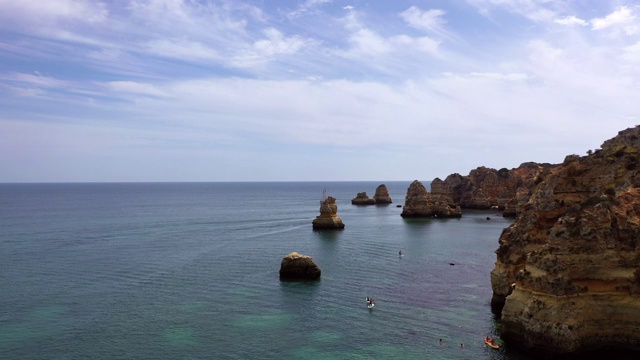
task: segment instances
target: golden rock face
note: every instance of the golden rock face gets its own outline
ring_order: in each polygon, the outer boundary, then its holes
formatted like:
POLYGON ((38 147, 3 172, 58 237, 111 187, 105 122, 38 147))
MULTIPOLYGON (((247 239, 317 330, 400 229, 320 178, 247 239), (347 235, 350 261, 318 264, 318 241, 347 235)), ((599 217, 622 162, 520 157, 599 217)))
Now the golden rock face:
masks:
POLYGON ((389 194, 388 190, 385 184, 381 184, 376 188, 375 192, 374 197, 373 197, 377 205, 378 204, 387 204, 392 203, 392 199, 389 194))
POLYGON ((462 212, 460 206, 452 206, 445 202, 437 199, 433 199, 422 183, 416 179, 408 188, 404 206, 401 215, 403 217, 462 217, 462 212))
POLYGON ((313 229, 321 230, 324 229, 344 229, 345 226, 342 220, 337 214, 337 206, 336 199, 330 196, 321 202, 320 211, 320 215, 315 218, 312 222, 313 229))
POLYGON ((303 255, 296 252, 291 252, 283 258, 281 262, 280 275, 280 280, 315 280, 319 279, 321 275, 321 271, 310 256, 303 255))
POLYGON ((517 168, 509 170, 505 168, 498 170, 482 166, 470 171, 469 175, 463 176, 457 173, 449 175, 444 181, 436 177, 431 183, 431 198, 435 201, 448 204, 453 207, 458 206, 464 209, 497 209, 502 210, 505 217, 515 217, 521 206, 528 201, 536 177, 554 166, 550 164, 541 164, 528 162, 522 164, 517 168))
POLYGON ((587 156, 569 155, 563 163, 540 174, 527 202, 513 224, 503 232, 499 240, 496 265, 491 274, 493 293, 492 305, 502 314, 502 335, 527 347, 538 348, 559 352, 573 352, 605 346, 640 348, 640 249, 640 176, 636 167, 640 158, 640 126, 619 132, 616 137, 605 142, 601 149, 587 156))

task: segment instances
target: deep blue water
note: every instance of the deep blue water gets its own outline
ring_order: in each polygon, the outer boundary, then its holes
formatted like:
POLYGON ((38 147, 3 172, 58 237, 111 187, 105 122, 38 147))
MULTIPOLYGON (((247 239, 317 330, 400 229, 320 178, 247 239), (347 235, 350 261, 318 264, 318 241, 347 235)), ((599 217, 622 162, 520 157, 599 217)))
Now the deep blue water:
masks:
POLYGON ((496 335, 497 322, 490 310, 491 291, 489 275, 494 263, 498 236, 511 222, 492 212, 466 211, 461 219, 433 219, 405 220, 399 216, 409 182, 385 182, 395 203, 385 206, 353 206, 349 201, 363 190, 372 196, 379 182, 304 182, 300 183, 151 183, 111 184, 0 184, 0 358, 5 359, 534 359, 506 344, 498 351, 486 348, 481 341, 487 335, 496 335), (280 282, 278 275, 281 258, 293 250, 313 257, 322 271, 321 281, 310 283, 280 282), (342 231, 312 231, 311 222, 319 213, 319 201, 323 190, 338 200, 338 213, 347 227, 342 231), (365 296, 376 298, 376 308, 367 310, 365 296))

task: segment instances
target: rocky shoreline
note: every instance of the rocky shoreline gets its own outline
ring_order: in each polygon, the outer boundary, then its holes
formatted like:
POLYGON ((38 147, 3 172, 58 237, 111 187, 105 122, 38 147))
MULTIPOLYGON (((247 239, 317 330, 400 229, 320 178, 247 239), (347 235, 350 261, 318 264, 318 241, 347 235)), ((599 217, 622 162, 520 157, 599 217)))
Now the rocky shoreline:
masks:
POLYGON ((622 131, 614 138, 603 143, 602 148, 585 156, 569 155, 561 165, 550 167, 538 174, 528 202, 522 205, 515 222, 500 235, 496 266, 490 275, 493 291, 492 306, 501 315, 502 337, 527 348, 557 353, 574 353, 592 349, 612 346, 640 350, 640 250, 638 243, 640 236, 640 178, 637 165, 640 158, 640 126, 622 131))
MULTIPOLYGON (((466 176, 451 174, 445 180, 433 179, 430 193, 420 181, 414 180, 407 190, 401 217, 462 217, 462 209, 497 209, 506 217, 515 217, 514 222, 501 233, 495 266, 491 273, 492 310, 500 316, 501 338, 530 350, 565 354, 610 347, 640 350, 640 214, 640 125, 620 132, 617 136, 603 143, 600 150, 586 152, 587 156, 569 155, 561 165, 524 163, 517 168, 496 170, 484 167, 475 168, 466 176)), ((321 214, 314 222, 314 228, 345 228, 337 214, 336 200, 330 197, 321 206, 321 214)), ((378 188, 373 199, 360 192, 352 204, 374 204, 391 200, 385 189, 378 188)))

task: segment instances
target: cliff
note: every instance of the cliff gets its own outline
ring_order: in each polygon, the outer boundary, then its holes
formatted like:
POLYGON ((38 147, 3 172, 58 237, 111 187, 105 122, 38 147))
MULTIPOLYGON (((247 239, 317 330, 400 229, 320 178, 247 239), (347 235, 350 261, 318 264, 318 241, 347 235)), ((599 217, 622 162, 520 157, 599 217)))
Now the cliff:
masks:
POLYGON ((341 218, 337 214, 337 206, 336 199, 330 196, 320 202, 320 215, 315 218, 312 222, 313 229, 321 230, 322 229, 343 229, 345 226, 341 218))
POLYGON ((640 348, 640 250, 638 243, 640 236, 640 179, 638 162, 640 158, 640 126, 622 131, 614 138, 602 143, 602 149, 588 156, 569 155, 563 163, 540 174, 528 200, 515 221, 500 237, 496 264, 491 276, 494 310, 501 311, 502 337, 528 347, 563 353, 608 346, 640 348))
POLYGON ((539 174, 553 167, 549 164, 539 164, 531 162, 521 164, 518 168, 509 170, 505 168, 498 170, 485 167, 479 167, 471 171, 466 177, 457 173, 449 175, 444 181, 438 178, 434 179, 431 184, 431 195, 434 200, 463 208, 474 209, 486 209, 495 208, 503 210, 503 216, 515 216, 523 204, 527 202, 535 181, 539 174))
POLYGON ((447 202, 439 200, 434 200, 421 182, 416 179, 408 188, 404 206, 401 215, 403 217, 461 217, 462 213, 459 206, 450 206, 447 202))

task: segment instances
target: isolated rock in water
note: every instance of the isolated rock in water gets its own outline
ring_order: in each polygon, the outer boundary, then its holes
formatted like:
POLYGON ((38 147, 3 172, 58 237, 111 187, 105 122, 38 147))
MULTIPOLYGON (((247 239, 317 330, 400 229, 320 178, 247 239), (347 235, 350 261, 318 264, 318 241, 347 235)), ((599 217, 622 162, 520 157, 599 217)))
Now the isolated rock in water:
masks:
POLYGON ((496 311, 501 311, 502 337, 529 348, 538 348, 560 353, 575 352, 601 347, 624 347, 636 349, 640 347, 640 206, 640 126, 619 132, 618 136, 604 142, 601 149, 587 156, 568 155, 563 163, 540 175, 528 201, 512 225, 505 229, 499 239, 496 264, 491 274, 493 294, 492 304, 496 311))
POLYGON ((376 189, 375 194, 373 198, 374 199, 376 204, 387 204, 392 203, 392 200, 390 196, 387 188, 385 184, 380 184, 376 189))
POLYGON ((292 252, 284 257, 281 262, 280 275, 280 280, 315 280, 319 279, 321 275, 321 271, 310 256, 302 255, 296 252, 292 252))
POLYGON ((462 212, 460 206, 452 207, 447 203, 440 201, 434 201, 429 194, 423 184, 420 181, 416 180, 408 188, 404 206, 401 215, 403 217, 462 217, 462 212))
POLYGON ((357 205, 371 205, 376 203, 376 200, 372 198, 369 198, 366 192, 359 192, 356 197, 351 200, 352 204, 357 205))
POLYGON ((314 229, 343 229, 345 226, 341 218, 337 214, 337 206, 336 199, 330 196, 320 202, 320 215, 315 218, 312 223, 314 229))

